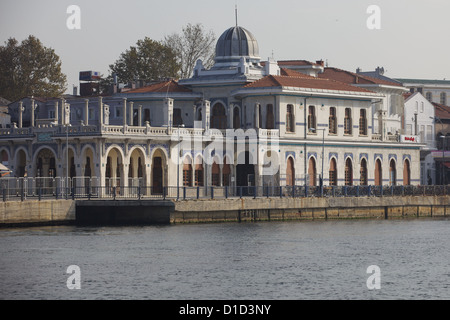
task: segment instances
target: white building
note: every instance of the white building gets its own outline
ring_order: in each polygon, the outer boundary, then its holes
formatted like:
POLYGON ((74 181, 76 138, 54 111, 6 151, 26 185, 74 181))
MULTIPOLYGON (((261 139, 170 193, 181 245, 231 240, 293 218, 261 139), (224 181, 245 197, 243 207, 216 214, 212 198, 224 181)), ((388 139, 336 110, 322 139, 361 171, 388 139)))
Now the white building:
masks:
POLYGON ((428 101, 438 103, 444 105, 450 105, 450 80, 439 80, 417 79, 395 79, 402 83, 405 87, 409 88, 411 92, 420 92, 428 101))
MULTIPOLYGON (((325 186, 348 185, 414 185, 420 183, 420 144, 399 141, 399 135, 386 129, 387 116, 380 117, 377 123, 380 133, 374 130, 373 111, 381 101, 392 101, 391 92, 402 92, 402 87, 387 85, 350 84, 319 76, 324 65, 320 63, 298 66, 298 70, 286 69, 274 60, 260 61, 258 44, 254 36, 246 29, 236 26, 226 30, 217 41, 215 65, 208 70, 198 60, 192 78, 175 81, 166 81, 107 97, 62 99, 49 99, 25 98, 9 105, 14 128, 0 130, 0 153, 9 159, 13 175, 20 177, 68 177, 82 185, 95 176, 100 186, 118 186, 122 193, 130 186, 151 186, 151 194, 161 194, 164 187, 201 187, 202 192, 208 192, 208 186, 284 186, 303 185, 318 186, 321 180, 325 186)), ((387 104, 396 111, 401 105, 387 104)))
POLYGON ((419 141, 423 146, 421 150, 421 185, 435 184, 435 162, 431 152, 436 150, 435 117, 435 107, 419 92, 405 94, 405 108, 404 117, 405 131, 402 140, 406 143, 415 143, 414 139, 419 139, 419 141))

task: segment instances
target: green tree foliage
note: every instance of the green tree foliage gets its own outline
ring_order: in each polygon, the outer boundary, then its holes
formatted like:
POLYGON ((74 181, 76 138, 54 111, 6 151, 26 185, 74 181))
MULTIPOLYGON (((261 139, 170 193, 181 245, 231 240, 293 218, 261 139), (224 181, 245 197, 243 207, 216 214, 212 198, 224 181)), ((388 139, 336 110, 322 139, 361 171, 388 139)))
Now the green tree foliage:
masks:
POLYGON ((215 44, 216 40, 213 31, 206 31, 202 24, 196 23, 198 24, 193 25, 189 23, 187 26, 183 27, 181 34, 175 33, 165 37, 164 44, 173 49, 177 56, 177 60, 180 65, 180 78, 188 78, 192 76, 195 65, 198 59, 202 59, 204 67, 208 68, 212 66, 214 62, 215 52, 215 44))
POLYGON ((0 96, 12 101, 17 100, 26 96, 49 97, 57 97, 64 93, 66 89, 66 75, 62 73, 60 59, 53 49, 43 46, 40 40, 31 35, 20 43, 16 39, 12 38, 5 42, 5 46, 0 46, 0 96))
MULTIPOLYGON (((177 63, 176 56, 173 50, 160 42, 159 42, 146 37, 142 40, 138 40, 136 46, 132 46, 127 50, 121 54, 119 59, 113 64, 109 66, 110 68, 111 74, 116 74, 119 82, 124 83, 128 83, 137 80, 142 80, 146 82, 156 81, 165 78, 172 78, 176 77, 179 69, 179 64, 177 63)), ((110 75, 107 82, 111 82, 112 75, 110 75)))

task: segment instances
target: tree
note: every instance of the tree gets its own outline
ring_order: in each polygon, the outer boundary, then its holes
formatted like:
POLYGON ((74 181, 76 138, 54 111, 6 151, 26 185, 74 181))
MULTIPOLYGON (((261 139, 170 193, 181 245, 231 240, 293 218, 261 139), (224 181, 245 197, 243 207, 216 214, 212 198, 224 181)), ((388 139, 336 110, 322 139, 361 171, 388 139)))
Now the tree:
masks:
POLYGON ((12 101, 14 101, 26 96, 51 97, 57 97, 64 93, 66 89, 66 75, 62 73, 60 59, 53 49, 43 46, 40 40, 31 35, 19 44, 17 40, 13 38, 8 39, 4 46, 0 46, 0 96, 12 101))
POLYGON ((182 29, 182 33, 180 34, 175 33, 164 38, 164 43, 175 51, 177 56, 178 62, 181 66, 180 73, 180 78, 187 78, 191 77, 197 60, 200 59, 203 61, 203 65, 207 68, 211 67, 214 63, 215 51, 215 36, 213 32, 205 30, 202 24, 197 23, 196 25, 189 24, 182 29))
POLYGON ((179 69, 179 66, 176 60, 176 56, 172 49, 157 41, 155 41, 147 37, 142 40, 138 40, 136 46, 132 46, 127 50, 121 54, 119 59, 113 64, 109 66, 111 72, 109 82, 111 82, 112 74, 116 74, 119 82, 124 83, 128 83, 137 80, 142 80, 146 82, 156 81, 165 78, 175 78, 179 69))

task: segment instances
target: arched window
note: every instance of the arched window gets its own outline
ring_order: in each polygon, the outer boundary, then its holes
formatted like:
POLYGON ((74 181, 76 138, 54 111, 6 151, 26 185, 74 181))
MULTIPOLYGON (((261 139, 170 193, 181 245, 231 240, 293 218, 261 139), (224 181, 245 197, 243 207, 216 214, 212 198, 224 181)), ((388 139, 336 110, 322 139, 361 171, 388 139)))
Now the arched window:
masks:
POLYGON ((311 132, 317 132, 316 123, 316 115, 315 106, 310 105, 308 109, 308 131, 311 132))
POLYGON ((336 186, 337 184, 337 170, 336 161, 333 157, 330 162, 329 173, 329 185, 332 186, 336 186))
POLYGON ((352 186, 353 184, 353 175, 352 160, 349 158, 347 158, 345 164, 345 185, 348 186, 352 186))
POLYGON ((391 186, 395 186, 396 184, 396 165, 394 159, 391 159, 389 168, 389 182, 391 186))
POLYGON ((215 186, 220 186, 220 168, 219 166, 215 161, 212 166, 212 185, 215 186))
POLYGON ((377 186, 381 186, 382 184, 382 169, 381 160, 379 159, 377 159, 375 163, 375 185, 377 186))
POLYGON ((294 186, 295 184, 295 171, 294 162, 292 157, 289 157, 287 161, 286 174, 286 185, 289 186, 294 186))
POLYGON ((352 133, 352 123, 351 108, 347 108, 345 109, 344 126, 344 134, 348 134, 351 135, 352 133))
POLYGON ((432 93, 431 92, 427 92, 426 95, 426 99, 430 102, 432 102, 432 93))
POLYGON ((183 186, 187 186, 188 187, 192 186, 192 169, 191 158, 189 157, 185 157, 183 163, 183 186))
POLYGON ((286 118, 286 132, 294 132, 295 127, 294 110, 293 105, 289 104, 287 105, 286 118))
POLYGON ((227 119, 226 115, 225 108, 221 103, 217 103, 219 104, 214 105, 212 112, 211 119, 211 128, 220 129, 226 129, 227 123, 227 119))
POLYGON ((230 166, 227 162, 227 158, 225 158, 224 161, 222 172, 222 185, 225 186, 229 186, 230 184, 230 180, 231 170, 230 166))
POLYGON ((361 161, 360 170, 360 185, 368 185, 367 168, 367 163, 366 159, 363 158, 361 161))
POLYGON ((239 129, 241 127, 240 118, 240 111, 238 107, 234 107, 233 112, 233 128, 235 129, 239 129))
POLYGON ((312 156, 309 160, 308 172, 309 178, 309 185, 311 186, 315 186, 317 185, 317 181, 316 176, 317 178, 316 162, 314 158, 312 156))
POLYGON ((410 181, 410 163, 408 159, 405 159, 404 163, 403 172, 403 185, 405 185, 406 186, 411 184, 410 181))
POLYGON ((336 112, 336 108, 334 107, 330 107, 329 122, 329 133, 332 134, 337 134, 337 123, 336 112))
POLYGON ((195 165, 195 186, 203 186, 204 184, 204 174, 203 161, 201 157, 197 157, 195 165))
POLYGON ((273 106, 272 104, 268 104, 266 107, 266 129, 274 129, 274 115, 273 106))

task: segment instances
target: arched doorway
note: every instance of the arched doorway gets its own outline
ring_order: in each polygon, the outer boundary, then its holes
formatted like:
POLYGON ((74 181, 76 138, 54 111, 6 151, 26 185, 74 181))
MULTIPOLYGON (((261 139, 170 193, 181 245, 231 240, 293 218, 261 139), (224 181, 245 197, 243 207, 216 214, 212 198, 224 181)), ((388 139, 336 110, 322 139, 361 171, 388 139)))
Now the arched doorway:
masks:
POLYGON ((56 166, 55 155, 53 151, 47 148, 45 148, 40 150, 36 157, 35 162, 36 166, 35 171, 35 176, 44 178, 45 177, 55 178, 56 176, 56 166))
POLYGON ((240 158, 242 157, 238 157, 238 159, 236 169, 236 185, 239 186, 254 186, 255 184, 255 171, 253 161, 251 157, 250 152, 246 151, 242 160, 243 160, 244 163, 240 163, 240 158))
POLYGON ((152 159, 152 168, 151 173, 152 179, 152 194, 156 194, 158 195, 163 194, 163 190, 166 183, 166 179, 165 175, 166 169, 166 158, 162 150, 158 149, 154 152, 152 159))
POLYGON ((347 158, 345 164, 345 185, 348 186, 352 186, 353 184, 353 173, 352 160, 349 158, 347 158))
POLYGON ((404 160, 403 175, 403 185, 405 185, 406 186, 411 184, 410 177, 410 163, 408 159, 406 159, 404 160))
POLYGON ((227 157, 225 157, 224 160, 224 162, 222 170, 222 185, 225 186, 230 186, 231 169, 230 164, 227 163, 227 157))
POLYGON ((315 158, 311 157, 310 156, 308 167, 309 185, 310 186, 316 186, 317 184, 317 174, 316 163, 315 158))
POLYGON ((220 167, 215 160, 212 165, 212 173, 211 171, 212 177, 212 186, 220 186, 221 183, 220 178, 220 167))
POLYGON ((295 184, 295 172, 294 161, 292 157, 288 157, 286 169, 286 186, 294 186, 295 184))
POLYGON ((330 160, 329 175, 329 185, 332 186, 337 186, 337 169, 335 157, 330 160))
POLYGON ((16 155, 16 173, 15 171, 16 177, 26 177, 27 175, 27 170, 26 166, 27 160, 26 154, 24 150, 19 150, 16 155))
POLYGON ((147 186, 146 179, 145 156, 143 151, 139 148, 135 148, 132 152, 130 156, 130 162, 128 172, 128 177, 129 181, 128 186, 131 187, 143 187, 147 186))
POLYGON ((107 188, 107 192, 111 192, 115 186, 116 190, 116 194, 121 194, 122 189, 121 191, 120 187, 124 185, 123 180, 124 175, 123 168, 123 160, 121 152, 117 148, 113 148, 108 152, 107 156, 105 176, 105 184, 107 188))
POLYGON ((377 159, 375 163, 375 181, 374 181, 376 186, 381 186, 382 184, 382 169, 381 160, 379 159, 377 159))
POLYGON ((394 159, 391 159, 389 168, 389 182, 391 186, 395 186, 396 184, 396 164, 394 159))

